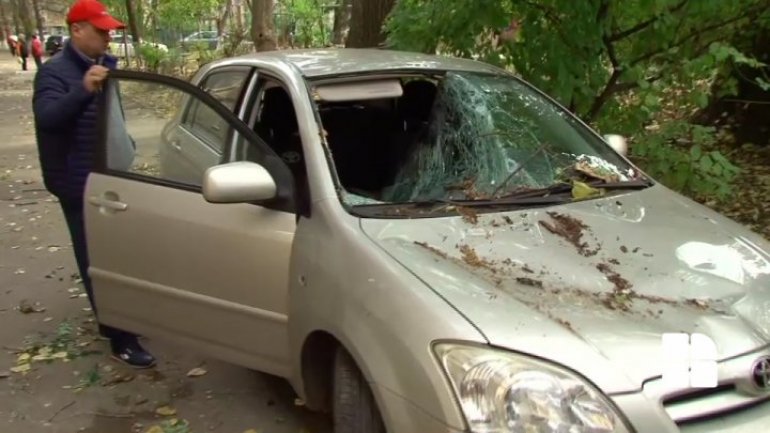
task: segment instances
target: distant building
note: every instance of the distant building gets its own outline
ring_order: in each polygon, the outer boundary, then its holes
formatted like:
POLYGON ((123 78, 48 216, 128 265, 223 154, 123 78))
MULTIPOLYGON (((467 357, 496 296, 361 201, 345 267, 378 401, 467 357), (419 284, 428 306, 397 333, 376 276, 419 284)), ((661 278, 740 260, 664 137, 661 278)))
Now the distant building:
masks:
POLYGON ((51 35, 63 35, 67 33, 66 16, 66 11, 59 12, 47 10, 40 11, 43 15, 44 31, 51 35))

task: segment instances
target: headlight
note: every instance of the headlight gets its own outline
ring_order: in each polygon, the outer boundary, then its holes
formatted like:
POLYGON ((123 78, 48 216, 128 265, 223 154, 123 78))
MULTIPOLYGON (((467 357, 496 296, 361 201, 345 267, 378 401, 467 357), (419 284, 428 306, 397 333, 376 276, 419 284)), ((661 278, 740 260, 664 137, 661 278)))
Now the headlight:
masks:
POLYGON ((437 344, 434 349, 441 362, 458 398, 471 431, 475 433, 628 433, 626 426, 607 399, 593 386, 573 373, 538 360, 520 355, 477 347, 449 344, 437 344))

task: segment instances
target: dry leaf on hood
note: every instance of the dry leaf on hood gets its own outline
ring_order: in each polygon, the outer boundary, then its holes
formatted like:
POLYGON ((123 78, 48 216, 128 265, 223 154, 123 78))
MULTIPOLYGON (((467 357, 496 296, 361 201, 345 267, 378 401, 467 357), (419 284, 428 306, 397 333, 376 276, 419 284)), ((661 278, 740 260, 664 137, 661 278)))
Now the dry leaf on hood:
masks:
POLYGON ((575 200, 580 200, 593 197, 600 196, 604 194, 604 190, 595 188, 585 183, 577 181, 573 181, 572 196, 575 200))

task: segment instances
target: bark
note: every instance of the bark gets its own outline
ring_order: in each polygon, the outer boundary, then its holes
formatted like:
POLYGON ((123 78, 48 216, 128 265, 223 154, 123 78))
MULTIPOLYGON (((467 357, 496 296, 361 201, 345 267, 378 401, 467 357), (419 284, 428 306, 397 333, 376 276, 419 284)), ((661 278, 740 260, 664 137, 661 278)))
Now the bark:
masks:
POLYGON ((159 2, 159 0, 151 0, 150 5, 150 10, 148 20, 149 21, 147 26, 145 29, 149 28, 149 29, 152 34, 154 41, 158 41, 158 31, 159 29, 157 21, 159 2))
POLYGON ((18 0, 9 0, 9 5, 10 9, 9 13, 10 15, 10 19, 13 25, 13 34, 17 35, 22 33, 22 29, 19 18, 19 11, 17 3, 18 0))
POLYGON ((14 15, 17 34, 22 34, 29 37, 34 31, 34 24, 27 4, 27 0, 12 0, 11 4, 16 13, 14 15))
POLYGON ((245 0, 232 0, 237 2, 235 13, 235 25, 240 32, 244 27, 244 23, 243 8, 245 0))
POLYGON ((384 43, 386 38, 382 28, 384 21, 390 12, 395 3, 395 0, 353 0, 352 5, 350 31, 346 46, 355 48, 376 47, 384 43))
POLYGON ((137 24, 136 16, 134 7, 133 0, 125 0, 128 20, 128 24, 135 46, 140 40, 140 35, 139 28, 137 24))
POLYGON ((32 2, 34 13, 37 30, 38 34, 41 39, 42 43, 46 42, 42 40, 45 25, 40 6, 40 0, 32 0, 32 2))
POLYGON ((232 12, 233 0, 226 0, 221 15, 216 19, 217 32, 218 36, 222 36, 225 31, 227 22, 232 12))
POLYGON ((349 30, 350 26, 351 10, 352 0, 342 0, 335 11, 333 30, 333 37, 332 42, 336 45, 344 45, 345 41, 345 33, 349 30))
POLYGON ((251 0, 251 8, 252 18, 251 35, 256 51, 269 51, 277 49, 277 45, 274 33, 273 18, 273 14, 274 0, 251 0))
POLYGON ((320 10, 318 18, 318 23, 321 34, 321 42, 323 46, 326 46, 327 42, 325 23, 324 24, 325 18, 325 13, 326 11, 323 5, 319 3, 319 0, 315 0, 315 4, 316 8, 320 10))
POLYGON ((3 26, 0 29, 0 33, 2 36, 2 41, 0 42, 5 42, 10 35, 11 31, 10 24, 8 20, 8 16, 6 11, 5 4, 0 0, 0 26, 3 26))

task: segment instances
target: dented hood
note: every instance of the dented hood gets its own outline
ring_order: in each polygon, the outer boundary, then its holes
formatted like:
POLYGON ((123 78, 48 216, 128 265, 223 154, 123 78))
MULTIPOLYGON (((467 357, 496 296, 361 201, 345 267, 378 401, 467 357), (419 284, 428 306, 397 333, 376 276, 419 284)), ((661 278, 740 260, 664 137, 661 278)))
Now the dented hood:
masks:
POLYGON ((492 345, 553 360, 583 373, 609 394, 639 390, 644 381, 662 375, 661 334, 674 332, 703 333, 715 341, 719 360, 756 350, 770 342, 770 246, 761 238, 728 219, 659 185, 647 189, 594 200, 529 210, 446 217, 411 219, 363 219, 363 232, 452 305, 481 331, 492 345))

